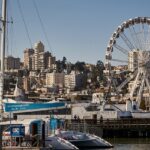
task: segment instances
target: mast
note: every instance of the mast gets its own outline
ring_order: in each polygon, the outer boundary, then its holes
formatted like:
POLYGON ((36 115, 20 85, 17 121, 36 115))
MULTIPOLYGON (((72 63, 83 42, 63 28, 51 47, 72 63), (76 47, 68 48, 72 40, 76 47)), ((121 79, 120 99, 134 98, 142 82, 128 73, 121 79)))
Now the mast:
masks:
POLYGON ((5 44, 6 28, 6 0, 2 0, 2 16, 1 20, 2 24, 1 29, 1 45, 0 49, 1 47, 0 52, 1 56, 0 57, 1 62, 0 69, 0 112, 2 113, 3 110, 2 109, 3 91, 4 83, 4 66, 5 50, 5 44))

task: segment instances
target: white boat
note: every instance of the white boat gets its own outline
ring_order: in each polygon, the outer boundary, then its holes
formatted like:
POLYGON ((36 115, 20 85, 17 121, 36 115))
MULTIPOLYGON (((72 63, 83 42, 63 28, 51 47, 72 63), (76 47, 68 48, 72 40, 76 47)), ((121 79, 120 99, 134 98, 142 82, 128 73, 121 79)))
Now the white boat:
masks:
POLYGON ((79 149, 74 145, 70 143, 72 142, 68 142, 70 141, 64 139, 60 137, 54 136, 48 136, 47 138, 46 136, 45 143, 45 147, 47 147, 57 150, 58 148, 58 150, 62 149, 66 150, 64 149, 69 149, 67 150, 72 149, 79 149))
POLYGON ((97 148, 95 149, 100 148, 111 148, 114 146, 110 144, 110 143, 103 139, 95 135, 81 132, 75 131, 59 131, 59 134, 58 132, 57 136, 69 141, 70 142, 74 145, 80 149, 92 149, 95 148, 93 149, 97 148))
POLYGON ((63 138, 64 139, 68 141, 80 149, 84 149, 99 148, 109 148, 113 147, 110 143, 103 139, 95 135, 87 133, 75 131, 68 130, 64 130, 64 123, 62 119, 58 119, 53 117, 50 119, 45 119, 45 122, 48 130, 52 132, 51 133, 57 137, 63 138))

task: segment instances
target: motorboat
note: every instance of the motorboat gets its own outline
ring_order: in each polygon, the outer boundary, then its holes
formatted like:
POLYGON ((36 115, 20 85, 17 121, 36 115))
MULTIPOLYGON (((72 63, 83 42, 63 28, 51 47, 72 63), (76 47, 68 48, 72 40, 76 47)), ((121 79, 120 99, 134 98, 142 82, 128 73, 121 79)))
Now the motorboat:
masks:
POLYGON ((74 145, 80 149, 86 149, 101 148, 111 148, 114 146, 105 140, 95 135, 87 133, 85 133, 77 131, 62 131, 64 130, 60 131, 57 134, 57 136, 69 141, 70 142, 74 145))
POLYGON ((54 136, 48 136, 47 138, 46 136, 45 142, 45 146, 46 148, 50 148, 56 150, 61 150, 59 149, 64 150, 62 149, 66 150, 69 149, 67 150, 77 149, 75 150, 79 149, 74 145, 68 141, 60 137, 54 136))

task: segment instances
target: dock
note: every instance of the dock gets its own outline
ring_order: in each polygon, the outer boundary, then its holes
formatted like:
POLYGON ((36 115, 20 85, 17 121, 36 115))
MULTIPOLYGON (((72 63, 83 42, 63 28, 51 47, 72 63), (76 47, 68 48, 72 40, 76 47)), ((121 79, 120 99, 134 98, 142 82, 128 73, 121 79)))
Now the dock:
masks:
POLYGON ((99 136, 107 138, 112 137, 150 137, 150 119, 143 119, 125 118, 123 119, 111 119, 99 120, 95 119, 77 120, 67 120, 66 122, 66 126, 68 129, 81 131, 86 132, 93 133, 99 136))

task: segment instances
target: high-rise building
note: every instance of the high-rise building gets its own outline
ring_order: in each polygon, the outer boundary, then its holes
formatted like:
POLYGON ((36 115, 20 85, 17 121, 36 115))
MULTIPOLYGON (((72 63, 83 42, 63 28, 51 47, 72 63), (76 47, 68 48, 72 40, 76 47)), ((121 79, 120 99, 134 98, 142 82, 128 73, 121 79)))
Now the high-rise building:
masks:
POLYGON ((45 58, 44 56, 45 62, 45 68, 48 69, 49 68, 50 69, 54 69, 54 65, 56 60, 55 56, 54 58, 51 53, 47 51, 46 53, 45 51, 45 58))
POLYGON ((42 42, 40 40, 39 42, 35 44, 35 48, 34 55, 35 65, 34 63, 35 67, 35 70, 42 70, 44 67, 44 46, 42 42))
POLYGON ((35 45, 34 49, 28 49, 24 50, 24 68, 26 68, 30 70, 41 70, 41 71, 45 69, 54 69, 56 58, 52 56, 52 55, 49 51, 45 52, 43 43, 40 40, 39 42, 35 43, 35 45))
POLYGON ((25 49, 24 52, 24 68, 31 70, 32 68, 32 62, 33 64, 32 60, 34 52, 34 50, 32 49, 25 49))

